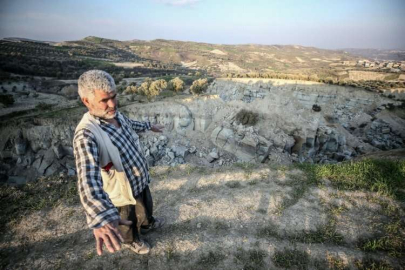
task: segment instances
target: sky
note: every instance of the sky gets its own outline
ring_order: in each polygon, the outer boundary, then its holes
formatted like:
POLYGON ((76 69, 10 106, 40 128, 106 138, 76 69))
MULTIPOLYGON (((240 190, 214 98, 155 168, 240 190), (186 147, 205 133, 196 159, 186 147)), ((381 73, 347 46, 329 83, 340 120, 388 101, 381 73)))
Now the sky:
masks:
POLYGON ((93 36, 121 40, 139 39, 144 40, 165 39, 223 44, 232 44, 299 45, 330 49, 354 48, 405 49, 405 0, 227 0, 72 0, 0 0, 0 38, 9 37, 19 37, 49 41, 79 40, 87 36, 93 36))

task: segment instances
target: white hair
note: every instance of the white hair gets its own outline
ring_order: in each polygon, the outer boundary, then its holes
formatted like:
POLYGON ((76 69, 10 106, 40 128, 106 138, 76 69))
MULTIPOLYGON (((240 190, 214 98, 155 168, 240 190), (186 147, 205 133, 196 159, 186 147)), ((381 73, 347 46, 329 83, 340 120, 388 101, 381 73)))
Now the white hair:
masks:
POLYGON ((91 70, 85 72, 79 77, 78 82, 78 93, 81 98, 86 97, 88 98, 94 95, 94 90, 99 90, 103 91, 107 93, 114 92, 116 91, 116 86, 114 80, 110 74, 104 71, 100 70, 91 70))

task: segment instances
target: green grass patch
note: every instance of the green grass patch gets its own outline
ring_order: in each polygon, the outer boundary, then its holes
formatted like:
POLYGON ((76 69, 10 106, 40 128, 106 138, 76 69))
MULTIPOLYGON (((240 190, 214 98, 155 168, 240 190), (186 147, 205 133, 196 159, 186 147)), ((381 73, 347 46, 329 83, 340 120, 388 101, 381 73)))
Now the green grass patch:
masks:
POLYGON ((218 249, 214 251, 209 251, 208 253, 204 254, 201 255, 197 262, 197 268, 207 269, 211 269, 218 265, 222 261, 227 257, 218 249))
POLYGON ((264 251, 258 248, 253 249, 249 250, 246 250, 242 248, 238 248, 238 249, 235 255, 235 263, 239 265, 243 265, 243 269, 248 270, 266 269, 264 268, 265 264, 264 259, 267 255, 264 251))
POLYGON ((281 251, 276 251, 272 258, 273 261, 276 266, 285 268, 304 269, 308 269, 309 261, 310 263, 309 256, 306 252, 305 252, 294 249, 285 249, 281 251))
POLYGON ((310 244, 311 243, 328 243, 341 244, 343 241, 343 237, 341 234, 337 233, 334 224, 334 222, 329 222, 329 223, 319 227, 316 231, 304 232, 298 235, 288 237, 292 240, 310 244))
POLYGON ((368 258, 367 258, 363 260, 357 260, 355 263, 356 267, 360 270, 394 270, 394 268, 388 263, 384 261, 379 261, 374 259, 368 258))
POLYGON ((245 162, 236 162, 238 163, 234 163, 233 166, 240 168, 244 171, 244 175, 246 179, 250 179, 251 176, 253 172, 254 167, 255 168, 257 168, 257 165, 253 163, 245 162))
POLYGON ((278 227, 271 224, 261 228, 257 232, 257 238, 266 238, 287 239, 293 242, 299 242, 308 244, 315 243, 328 243, 341 244, 343 241, 343 236, 336 232, 334 220, 331 221, 324 225, 319 227, 316 231, 302 232, 298 234, 292 234, 282 235, 278 233, 278 227))
POLYGON ((388 252, 389 255, 393 257, 401 257, 405 256, 405 242, 403 238, 399 232, 396 234, 391 234, 387 235, 377 238, 360 241, 359 247, 364 251, 368 252, 372 252, 383 251, 388 252))
POLYGON ((241 188, 242 186, 240 182, 236 181, 228 181, 230 182, 226 182, 225 185, 230 188, 241 188))
POLYGON ((367 159, 359 161, 353 161, 345 163, 321 165, 304 164, 296 165, 305 172, 309 181, 313 183, 320 183, 322 179, 327 179, 331 181, 332 185, 341 190, 364 190, 379 193, 377 194, 404 201, 405 199, 405 195, 403 191, 405 184, 405 161, 378 160, 376 159, 367 159))

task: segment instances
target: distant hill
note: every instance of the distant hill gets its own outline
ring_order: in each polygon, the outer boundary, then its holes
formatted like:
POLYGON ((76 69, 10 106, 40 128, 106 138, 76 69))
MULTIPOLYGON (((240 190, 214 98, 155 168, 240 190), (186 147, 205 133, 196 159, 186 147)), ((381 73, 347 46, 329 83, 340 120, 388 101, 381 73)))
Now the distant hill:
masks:
POLYGON ((343 50, 351 54, 375 60, 386 60, 401 61, 405 61, 405 50, 392 50, 370 49, 355 49, 351 48, 349 49, 345 49, 343 50))
POLYGON ((137 39, 125 41, 89 36, 80 40, 57 42, 59 43, 37 41, 20 38, 11 38, 0 40, 0 53, 3 57, 2 64, 3 70, 20 74, 48 76, 71 79, 76 78, 81 71, 90 68, 101 68, 123 76, 153 76, 153 74, 187 74, 199 71, 215 76, 233 76, 241 74, 285 74, 309 76, 321 79, 343 77, 349 77, 348 71, 366 70, 356 64, 358 60, 366 58, 370 60, 377 58, 405 59, 405 51, 392 51, 388 52, 380 51, 351 49, 345 50, 330 50, 294 45, 265 45, 253 44, 229 45, 159 39, 147 41, 137 39), (35 67, 40 66, 41 72, 35 67))
POLYGON ((331 66, 338 64, 344 61, 356 61, 360 58, 341 50, 329 50, 293 45, 259 45, 255 44, 235 45, 225 45, 205 43, 168 40, 159 39, 148 41, 139 40, 121 41, 91 36, 77 41, 69 41, 61 43, 65 46, 79 46, 108 49, 115 50, 115 49, 122 50, 131 54, 140 59, 146 59, 159 62, 165 64, 178 65, 186 68, 195 69, 202 69, 215 74, 232 73, 265 72, 282 72, 308 74, 313 74, 314 69, 327 69, 331 66))

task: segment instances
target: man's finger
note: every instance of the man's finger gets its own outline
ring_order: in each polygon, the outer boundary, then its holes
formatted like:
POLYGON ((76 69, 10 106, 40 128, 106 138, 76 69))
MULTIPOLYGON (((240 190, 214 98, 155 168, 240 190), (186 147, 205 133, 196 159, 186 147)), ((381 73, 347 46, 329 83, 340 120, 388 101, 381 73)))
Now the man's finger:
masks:
POLYGON ((119 221, 119 225, 128 225, 126 226, 132 225, 132 221, 128 220, 120 219, 119 221))
POLYGON ((121 243, 120 245, 121 240, 120 240, 118 235, 119 233, 118 231, 114 229, 107 234, 111 241, 112 245, 112 246, 114 249, 114 251, 117 251, 121 249, 121 243))
POLYGON ((96 247, 97 253, 98 255, 102 255, 103 249, 103 242, 102 238, 100 238, 96 237, 96 247))
POLYGON ((114 253, 115 251, 115 250, 111 242, 110 238, 107 234, 103 236, 103 240, 105 245, 106 245, 107 248, 110 253, 114 253))
POLYGON ((120 242, 124 242, 124 238, 122 236, 120 232, 117 228, 113 228, 112 230, 113 232, 119 240, 120 242))

